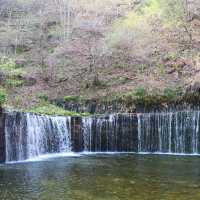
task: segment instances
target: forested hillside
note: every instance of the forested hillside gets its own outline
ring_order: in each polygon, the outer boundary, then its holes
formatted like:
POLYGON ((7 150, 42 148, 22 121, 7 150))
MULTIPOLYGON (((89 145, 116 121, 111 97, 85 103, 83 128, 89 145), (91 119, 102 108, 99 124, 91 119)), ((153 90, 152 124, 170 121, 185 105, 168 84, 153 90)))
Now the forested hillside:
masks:
POLYGON ((164 94, 172 96, 187 90, 200 90, 200 5, 199 0, 71 0, 0 0, 0 71, 1 93, 6 93, 7 99, 4 105, 18 108, 35 106, 43 99, 53 100, 73 96, 79 96, 89 99, 96 99, 104 97, 112 99, 118 97, 137 94, 141 96, 145 93, 154 94, 164 94))

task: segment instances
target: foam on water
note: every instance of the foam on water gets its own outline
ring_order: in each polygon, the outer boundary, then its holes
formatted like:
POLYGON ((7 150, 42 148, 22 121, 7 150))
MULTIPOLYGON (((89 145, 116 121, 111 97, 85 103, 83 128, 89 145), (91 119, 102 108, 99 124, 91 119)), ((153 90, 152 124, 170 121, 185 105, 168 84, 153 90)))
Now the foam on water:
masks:
POLYGON ((13 164, 22 163, 37 162, 46 161, 57 158, 61 158, 74 157, 81 157, 82 155, 78 153, 75 153, 72 152, 68 153, 54 153, 41 155, 37 157, 31 158, 26 160, 14 161, 6 162, 6 164, 13 164))

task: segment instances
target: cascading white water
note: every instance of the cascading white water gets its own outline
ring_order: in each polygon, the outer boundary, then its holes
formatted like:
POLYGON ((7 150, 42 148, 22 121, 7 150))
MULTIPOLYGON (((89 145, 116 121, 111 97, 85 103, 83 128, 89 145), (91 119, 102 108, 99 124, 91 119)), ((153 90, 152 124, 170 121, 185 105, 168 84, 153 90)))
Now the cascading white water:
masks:
POLYGON ((70 118, 62 117, 57 117, 41 116, 29 114, 26 115, 27 119, 27 142, 28 158, 34 157, 45 153, 49 153, 69 151, 71 150, 70 139, 70 131, 67 126, 67 123, 71 124, 70 123, 70 118))
POLYGON ((105 116, 97 116, 82 118, 71 123, 71 117, 59 117, 43 116, 27 113, 12 112, 6 113, 5 122, 6 157, 6 162, 30 159, 42 155, 53 153, 70 152, 72 149, 77 152, 83 151, 94 152, 138 152, 145 153, 149 152, 191 154, 200 154, 200 130, 199 126, 200 120, 200 111, 183 111, 181 112, 155 113, 125 114, 116 114, 105 116))
POLYGON ((92 118, 88 117, 89 118, 84 118, 82 119, 83 129, 83 135, 84 147, 84 151, 88 151, 91 152, 92 140, 92 120, 93 122, 92 118))
MULTIPOLYGON (((107 151, 108 147, 107 130, 108 126, 107 128, 109 122, 112 123, 112 121, 108 120, 107 120, 104 118, 96 118, 88 117, 90 118, 85 118, 82 120, 83 132, 84 151, 93 152, 98 152, 102 151, 102 140, 106 139, 105 140, 103 145, 105 146, 104 151, 107 151)), ((111 129, 110 130, 111 132, 111 129)))
POLYGON ((26 138, 22 135, 24 134, 24 130, 26 130, 26 117, 24 114, 14 113, 11 112, 6 114, 5 123, 5 130, 6 156, 6 160, 7 162, 15 160, 23 160, 26 156, 26 149, 24 148, 26 145, 26 138))
POLYGON ((200 138, 200 132, 199 128, 200 118, 200 111, 180 111, 182 112, 166 113, 158 113, 138 114, 138 152, 154 152, 167 153, 194 154, 198 154, 200 150, 199 142, 200 138))
POLYGON ((30 159, 44 154, 53 153, 67 152, 71 151, 70 128, 70 117, 58 117, 42 116, 26 113, 28 114, 22 113, 8 113, 6 117, 5 123, 6 143, 6 162, 13 161, 17 161, 21 160, 30 159))
POLYGON ((128 152, 137 151, 136 139, 137 135, 136 133, 137 131, 137 127, 134 127, 135 121, 135 115, 131 114, 111 114, 113 115, 105 116, 94 117, 84 118, 82 119, 83 139, 83 151, 96 152, 128 152))

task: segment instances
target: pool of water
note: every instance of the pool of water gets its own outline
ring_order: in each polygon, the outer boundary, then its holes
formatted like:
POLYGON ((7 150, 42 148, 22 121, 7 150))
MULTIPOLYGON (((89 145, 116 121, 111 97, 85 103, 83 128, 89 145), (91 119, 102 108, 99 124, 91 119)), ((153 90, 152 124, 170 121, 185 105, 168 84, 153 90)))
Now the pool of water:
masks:
POLYGON ((0 165, 0 199, 3 200, 200 200, 200 157, 160 155, 150 155, 124 154, 122 155, 87 155, 72 157, 50 158, 44 161, 0 165))

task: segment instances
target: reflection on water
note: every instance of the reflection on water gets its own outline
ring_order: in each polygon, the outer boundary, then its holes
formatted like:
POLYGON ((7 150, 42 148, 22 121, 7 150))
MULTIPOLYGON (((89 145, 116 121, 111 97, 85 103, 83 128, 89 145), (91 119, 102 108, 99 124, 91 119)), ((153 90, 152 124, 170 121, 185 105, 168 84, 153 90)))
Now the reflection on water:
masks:
POLYGON ((23 163, 0 166, 0 200, 6 200, 162 200, 200 200, 200 157, 156 155, 124 155, 94 155, 77 157, 61 158, 56 158, 41 162, 23 163))

